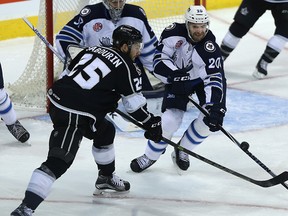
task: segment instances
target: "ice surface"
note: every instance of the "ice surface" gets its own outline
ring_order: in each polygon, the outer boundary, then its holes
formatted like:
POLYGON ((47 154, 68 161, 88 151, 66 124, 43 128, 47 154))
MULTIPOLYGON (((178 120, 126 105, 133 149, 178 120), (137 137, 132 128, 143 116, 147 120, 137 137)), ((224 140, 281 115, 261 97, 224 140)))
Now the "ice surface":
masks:
MULTIPOLYGON (((146 141, 143 137, 143 132, 126 133, 118 131, 115 141, 116 153, 116 170, 117 174, 131 183, 131 192, 123 197, 94 198, 92 195, 97 174, 91 151, 91 141, 84 139, 74 163, 64 176, 57 180, 47 200, 40 205, 35 214, 41 216, 55 215, 66 216, 124 215, 139 216, 149 215, 164 216, 185 216, 189 215, 206 216, 280 216, 287 215, 288 191, 281 185, 269 188, 262 188, 210 166, 196 159, 191 158, 191 166, 187 172, 182 175, 177 174, 170 157, 172 147, 168 148, 165 154, 148 170, 139 174, 133 173, 129 167, 130 161, 144 152, 146 141)), ((242 40, 237 48, 225 63, 225 67, 228 84, 227 99, 228 112, 223 127, 233 134, 238 141, 247 141, 250 145, 250 151, 275 173, 279 174, 287 169, 287 163, 288 141, 286 135, 288 128, 288 94, 287 47, 269 67, 269 78, 264 80, 254 80, 251 75, 257 62, 274 30, 273 20, 267 12, 242 40)), ((47 115, 40 111, 30 110, 16 107, 18 116, 23 124, 32 133, 28 144, 18 143, 9 133, 4 124, 0 121, 0 203, 1 215, 7 215, 20 204, 32 172, 36 168, 46 159, 49 137, 52 126, 47 115)), ((195 152, 245 175, 258 180, 268 179, 272 177, 244 153, 223 134, 219 132, 210 136, 195 152)), ((0 56, 6 83, 13 83, 20 75, 23 70, 31 52, 33 44, 33 38, 21 38, 13 40, 0 41, 0 56)), ((211 18, 211 28, 217 37, 218 43, 222 40, 232 20, 236 8, 213 11, 209 11, 211 18)), ((188 125, 199 113, 195 108, 191 108, 186 114, 182 125, 173 140, 177 142, 188 125)))

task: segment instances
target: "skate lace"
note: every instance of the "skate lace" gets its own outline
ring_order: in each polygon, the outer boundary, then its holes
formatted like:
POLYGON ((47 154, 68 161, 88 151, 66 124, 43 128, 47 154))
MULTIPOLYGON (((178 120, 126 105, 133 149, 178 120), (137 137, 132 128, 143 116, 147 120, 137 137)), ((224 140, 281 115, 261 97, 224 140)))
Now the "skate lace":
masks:
POLYGON ((261 60, 260 65, 260 67, 266 71, 267 71, 267 68, 268 62, 267 62, 263 60, 261 60))
POLYGON ((111 180, 112 183, 117 186, 124 186, 124 184, 123 180, 119 177, 117 175, 113 174, 113 176, 111 180))
POLYGON ((137 159, 137 161, 138 163, 141 168, 146 168, 148 166, 153 163, 153 160, 151 160, 145 155, 142 156, 137 159))
POLYGON ((13 213, 16 213, 17 211, 17 215, 24 216, 32 216, 32 213, 34 213, 34 211, 26 206, 26 205, 21 204, 13 213))
POLYGON ((188 154, 182 151, 179 151, 179 159, 183 161, 189 161, 189 158, 188 154))
POLYGON ((28 215, 26 216, 30 216, 31 215, 32 216, 32 212, 33 213, 35 212, 31 209, 25 206, 24 209, 24 211, 26 215, 24 216, 28 215))
POLYGON ((259 72, 254 74, 254 75, 259 78, 259 77, 262 78, 264 77, 261 75, 267 75, 267 70, 268 62, 264 61, 266 60, 261 59, 258 63, 256 67, 257 71, 256 69, 256 72, 259 72))

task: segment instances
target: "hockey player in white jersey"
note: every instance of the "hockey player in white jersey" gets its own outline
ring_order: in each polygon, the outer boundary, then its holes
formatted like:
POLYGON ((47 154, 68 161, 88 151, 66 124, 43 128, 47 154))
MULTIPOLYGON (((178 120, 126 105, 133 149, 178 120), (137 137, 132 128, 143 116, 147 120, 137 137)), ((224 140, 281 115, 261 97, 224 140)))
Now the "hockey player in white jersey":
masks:
MULTIPOLYGON (((166 28, 162 33, 154 58, 154 73, 165 85, 165 92, 162 107, 162 121, 163 137, 170 139, 180 126, 189 101, 188 96, 193 93, 197 95, 200 105, 204 107, 209 113, 209 117, 204 117, 203 114, 199 114, 198 118, 194 119, 179 142, 180 145, 191 151, 208 137, 210 133, 219 130, 219 125, 222 125, 226 109, 225 101, 226 95, 226 81, 223 69, 223 62, 219 46, 215 43, 215 37, 209 28, 209 18, 205 8, 202 6, 190 6, 185 14, 185 23, 174 23, 166 28)), ((145 152, 143 155, 131 161, 130 167, 135 172, 141 172, 154 164, 165 151, 168 143, 160 142, 158 143, 148 140, 145 152)), ((180 170, 187 170, 190 164, 188 154, 175 148, 172 156, 180 170)))
POLYGON ((27 141, 29 139, 30 135, 29 133, 17 119, 16 113, 13 107, 13 105, 11 101, 9 96, 4 87, 4 82, 2 68, 0 62, 0 116, 6 125, 10 133, 19 141, 23 143, 27 141))
POLYGON ((222 41, 221 48, 222 55, 224 60, 228 57, 238 44, 243 36, 245 36, 250 29, 257 21, 266 11, 270 10, 272 14, 276 28, 273 36, 269 40, 264 51, 264 52, 260 58, 252 75, 256 78, 259 79, 265 78, 268 74, 267 69, 268 65, 274 61, 274 60, 284 48, 286 43, 288 42, 288 0, 243 0, 236 13, 234 17, 234 21, 229 28, 229 29, 222 41))
POLYGON ((103 2, 91 5, 88 5, 83 8, 78 15, 77 15, 65 25, 61 31, 56 36, 56 47, 61 56, 66 57, 66 52, 69 45, 78 45, 86 47, 99 45, 109 47, 112 45, 112 32, 119 26, 124 24, 133 26, 140 31, 143 36, 143 42, 144 46, 140 56, 135 60, 142 73, 142 87, 143 91, 151 91, 153 88, 148 78, 144 68, 153 73, 153 57, 158 40, 148 22, 144 9, 138 6, 130 4, 126 4, 126 0, 103 0, 103 2))

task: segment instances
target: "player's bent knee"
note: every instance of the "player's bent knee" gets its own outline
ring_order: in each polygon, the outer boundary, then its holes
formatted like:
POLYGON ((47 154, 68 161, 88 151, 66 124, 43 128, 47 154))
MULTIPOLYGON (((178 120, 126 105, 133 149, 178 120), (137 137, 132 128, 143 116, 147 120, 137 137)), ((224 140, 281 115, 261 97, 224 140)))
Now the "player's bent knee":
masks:
POLYGON ((82 139, 82 134, 78 129, 72 127, 68 128, 70 129, 62 127, 64 128, 57 128, 51 132, 51 134, 49 142, 49 147, 48 158, 43 164, 50 169, 52 173, 56 176, 56 179, 66 172, 69 167, 70 167, 74 160, 77 152, 79 148, 79 145, 82 139))
POLYGON ((73 161, 75 157, 75 154, 71 153, 73 152, 68 152, 68 151, 62 148, 56 147, 54 147, 50 149, 48 153, 48 157, 58 158, 59 159, 64 161, 64 162, 68 164, 72 164, 73 161))
POLYGON ((83 136, 80 130, 71 126, 70 125, 70 129, 66 128, 63 127, 54 129, 51 133, 49 143, 49 151, 48 156, 59 158, 63 160, 68 164, 72 163, 79 148, 79 146, 83 136))
POLYGON ((48 156, 47 160, 41 165, 39 169, 56 179, 57 179, 66 172, 69 167, 70 167, 71 163, 69 164, 67 163, 62 159, 54 157, 50 157, 48 156))
POLYGON ((240 23, 236 22, 233 22, 230 27, 229 30, 232 34, 238 38, 242 38, 247 33, 251 27, 251 26, 244 25, 240 23))

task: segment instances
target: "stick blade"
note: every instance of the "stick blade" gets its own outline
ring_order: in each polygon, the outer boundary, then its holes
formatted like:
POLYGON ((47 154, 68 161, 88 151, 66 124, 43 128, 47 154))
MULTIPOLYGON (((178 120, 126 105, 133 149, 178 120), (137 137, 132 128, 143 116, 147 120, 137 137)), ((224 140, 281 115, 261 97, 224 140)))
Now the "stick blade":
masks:
POLYGON ((257 185, 264 187, 269 187, 284 183, 284 182, 288 180, 288 172, 286 171, 284 171, 284 172, 268 180, 264 181, 258 181, 259 184, 257 185))

